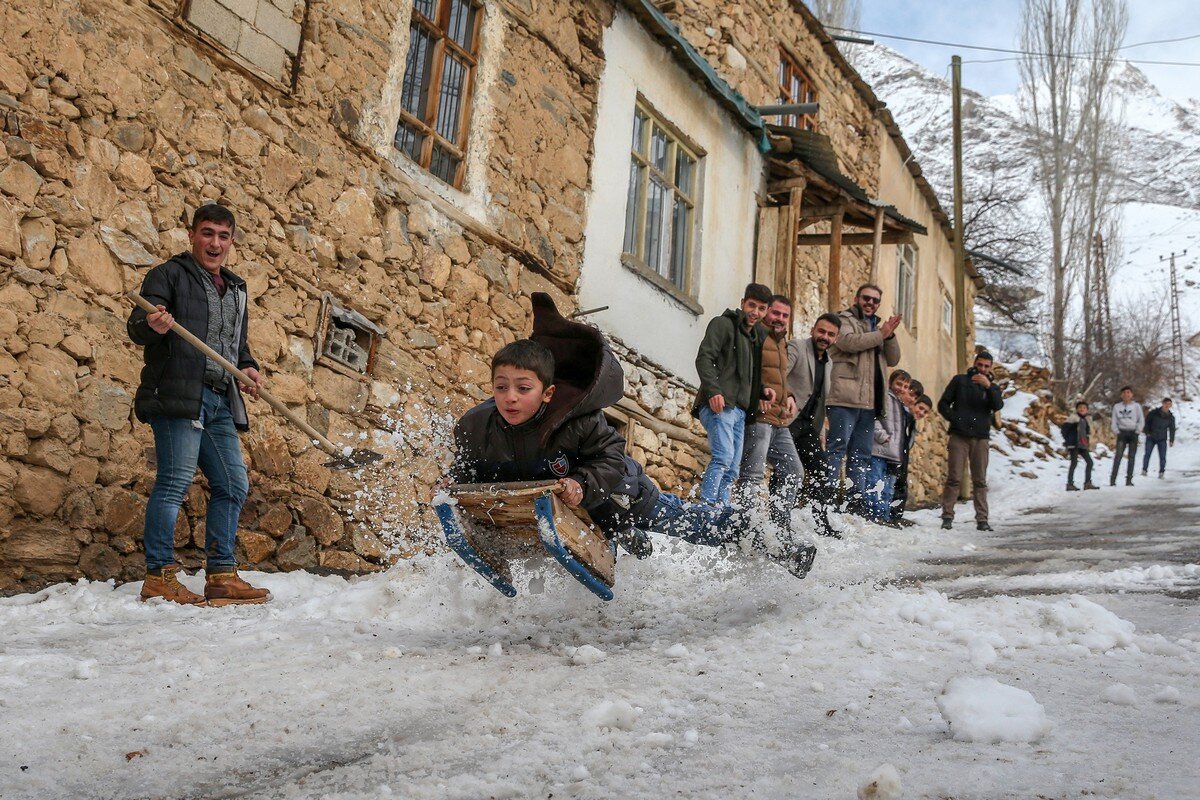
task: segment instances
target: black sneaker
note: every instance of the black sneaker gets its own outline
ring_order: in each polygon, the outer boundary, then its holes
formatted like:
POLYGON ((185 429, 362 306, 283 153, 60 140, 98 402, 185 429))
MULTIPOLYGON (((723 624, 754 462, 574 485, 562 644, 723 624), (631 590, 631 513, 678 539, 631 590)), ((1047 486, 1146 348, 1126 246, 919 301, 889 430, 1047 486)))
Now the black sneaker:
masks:
POLYGON ((1149 475, 1148 474, 1147 470, 1143 470, 1141 473, 1141 474, 1143 477, 1147 477, 1149 475))
POLYGON ((1130 487, 1134 486, 1134 484, 1132 478, 1127 478, 1125 482, 1125 485, 1130 487))
POLYGON ((947 518, 943 518, 941 522, 941 530, 952 530, 952 520, 947 518))
POLYGON ((650 557, 653 552, 653 545, 647 533, 641 530, 634 528, 619 533, 615 536, 618 545, 628 553, 634 556, 640 561, 650 557))
POLYGON ((896 520, 900 526, 905 527, 914 527, 917 523, 913 520, 905 517, 901 517, 896 520))
POLYGON ((1165 475, 1165 473, 1164 472, 1160 472, 1158 475, 1159 480, 1160 479, 1164 479, 1165 475))
POLYGON ((1117 483, 1115 478, 1114 478, 1110 480, 1110 487, 1114 487, 1118 484, 1117 483))
POLYGON ((977 531, 992 531, 994 530, 987 521, 977 521, 976 525, 977 531))
POLYGON ((799 579, 805 578, 810 571, 813 565, 817 551, 814 546, 806 544, 799 544, 796 551, 784 563, 789 572, 799 579))

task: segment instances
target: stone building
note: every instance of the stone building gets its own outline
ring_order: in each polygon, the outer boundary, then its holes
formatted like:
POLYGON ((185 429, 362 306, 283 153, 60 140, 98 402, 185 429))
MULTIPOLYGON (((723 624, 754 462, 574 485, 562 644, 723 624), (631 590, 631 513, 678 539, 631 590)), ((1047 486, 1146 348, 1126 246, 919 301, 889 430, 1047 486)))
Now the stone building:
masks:
MULTIPOLYGON (((690 356, 705 320, 735 302, 742 285, 757 277, 798 298, 801 323, 838 304, 871 272, 872 250, 860 237, 877 225, 889 246, 942 235, 932 194, 887 194, 882 148, 900 134, 800 3, 675 2, 664 12, 645 0, 12 0, 0 7, 0 340, 0 592, 15 592, 74 577, 133 579, 141 576, 140 530, 153 470, 150 430, 131 417, 141 353, 125 337, 126 299, 149 267, 186 248, 185 221, 201 202, 222 201, 239 215, 231 268, 247 279, 252 300, 250 339, 274 393, 338 443, 367 443, 389 454, 388 466, 369 473, 332 472, 305 438, 260 406, 244 441, 253 487, 238 530, 240 557, 261 569, 375 570, 394 556, 437 545, 424 499, 445 464, 447 422, 488 393, 490 353, 530 330, 530 292, 549 291, 565 311, 610 306, 588 317, 611 334, 628 371, 627 396, 611 413, 652 476, 668 488, 690 487, 705 458, 704 434, 689 414, 695 378, 690 356), (777 102, 782 97, 820 102, 820 114, 767 126, 754 105, 777 102)), ((201 563, 205 493, 194 487, 175 532, 182 563, 190 569, 201 563)), ((920 333, 913 350, 941 346, 920 333)))

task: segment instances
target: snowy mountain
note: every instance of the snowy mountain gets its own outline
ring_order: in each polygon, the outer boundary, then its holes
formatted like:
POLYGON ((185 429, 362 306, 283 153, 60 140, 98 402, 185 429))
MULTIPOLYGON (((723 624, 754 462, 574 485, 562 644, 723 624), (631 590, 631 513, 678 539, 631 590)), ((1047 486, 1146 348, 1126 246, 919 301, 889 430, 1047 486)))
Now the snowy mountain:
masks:
MULTIPOLYGON (((1190 311, 1200 299, 1200 102, 1192 98, 1181 103, 1164 96, 1136 66, 1123 61, 1112 79, 1121 106, 1127 144, 1121 157, 1124 232, 1122 238, 1123 257, 1114 278, 1113 299, 1145 294, 1166 297, 1169 266, 1158 258, 1187 250, 1187 256, 1178 261, 1185 338, 1200 330, 1200 312, 1190 311)), ((952 130, 949 71, 939 76, 887 46, 846 45, 846 55, 889 108, 947 209, 951 207, 952 130)), ((988 175, 999 168, 1005 180, 1032 184, 1036 166, 1029 146, 1030 132, 1023 120, 1016 95, 986 96, 968 89, 972 69, 987 68, 968 64, 964 68, 964 162, 968 177, 988 175)), ((1028 214, 1040 214, 1035 192, 1028 206, 1028 214)))

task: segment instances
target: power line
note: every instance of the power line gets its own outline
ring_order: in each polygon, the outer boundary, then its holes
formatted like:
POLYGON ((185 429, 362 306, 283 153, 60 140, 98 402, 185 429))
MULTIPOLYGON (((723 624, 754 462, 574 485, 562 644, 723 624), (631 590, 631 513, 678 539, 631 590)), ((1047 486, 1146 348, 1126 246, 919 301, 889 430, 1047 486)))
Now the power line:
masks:
MULTIPOLYGON (((1096 53, 1049 53, 980 45, 974 45, 875 32, 853 30, 830 26, 831 29, 868 37, 883 38, 960 49, 1010 54, 1012 57, 995 59, 990 61, 974 61, 970 63, 992 63, 1018 60, 1020 56, 1051 57, 1074 59, 1089 58, 1096 53)), ((1125 59, 1131 63, 1153 65, 1186 66, 1200 66, 1200 62, 1164 61, 1155 60, 1125 59)), ((1146 45, 1174 41, 1181 41, 1200 38, 1200 33, 1176 39, 1136 43, 1118 48, 1114 51, 1146 45)))

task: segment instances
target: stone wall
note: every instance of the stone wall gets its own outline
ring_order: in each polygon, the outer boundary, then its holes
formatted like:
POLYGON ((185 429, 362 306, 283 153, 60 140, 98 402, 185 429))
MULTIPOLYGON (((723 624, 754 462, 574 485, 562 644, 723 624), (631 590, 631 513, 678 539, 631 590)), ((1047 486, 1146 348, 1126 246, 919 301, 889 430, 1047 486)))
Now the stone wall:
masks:
MULTIPOLYGON (((551 291, 567 311, 579 264, 600 36, 611 9, 601 3, 488 4, 490 30, 497 38, 480 68, 499 78, 490 83, 481 162, 467 180, 489 203, 482 219, 462 213, 453 190, 412 178, 370 136, 365 111, 378 105, 399 58, 396 28, 406 28, 408 3, 375 0, 322 3, 307 23, 294 87, 275 85, 145 0, 20 0, 0 6, 0 124, 0 340, 0 591, 13 592, 76 577, 131 579, 141 575, 140 535, 153 468, 150 429, 131 418, 141 356, 123 331, 129 306, 120 293, 138 286, 147 268, 187 246, 184 222, 197 204, 215 199, 235 209, 240 223, 230 267, 247 279, 252 300, 250 340, 276 394, 336 441, 371 444, 410 468, 370 477, 330 471, 302 435, 259 406, 244 442, 253 488, 239 526, 239 559, 263 569, 319 568, 355 572, 378 569, 390 555, 426 547, 430 519, 421 500, 444 467, 447 421, 487 394, 489 354, 530 329, 530 291, 551 291), (348 374, 314 353, 314 334, 326 292, 385 331, 369 378, 348 374)), ((191 568, 201 563, 206 495, 198 485, 190 492, 175 535, 182 563, 191 568)))

